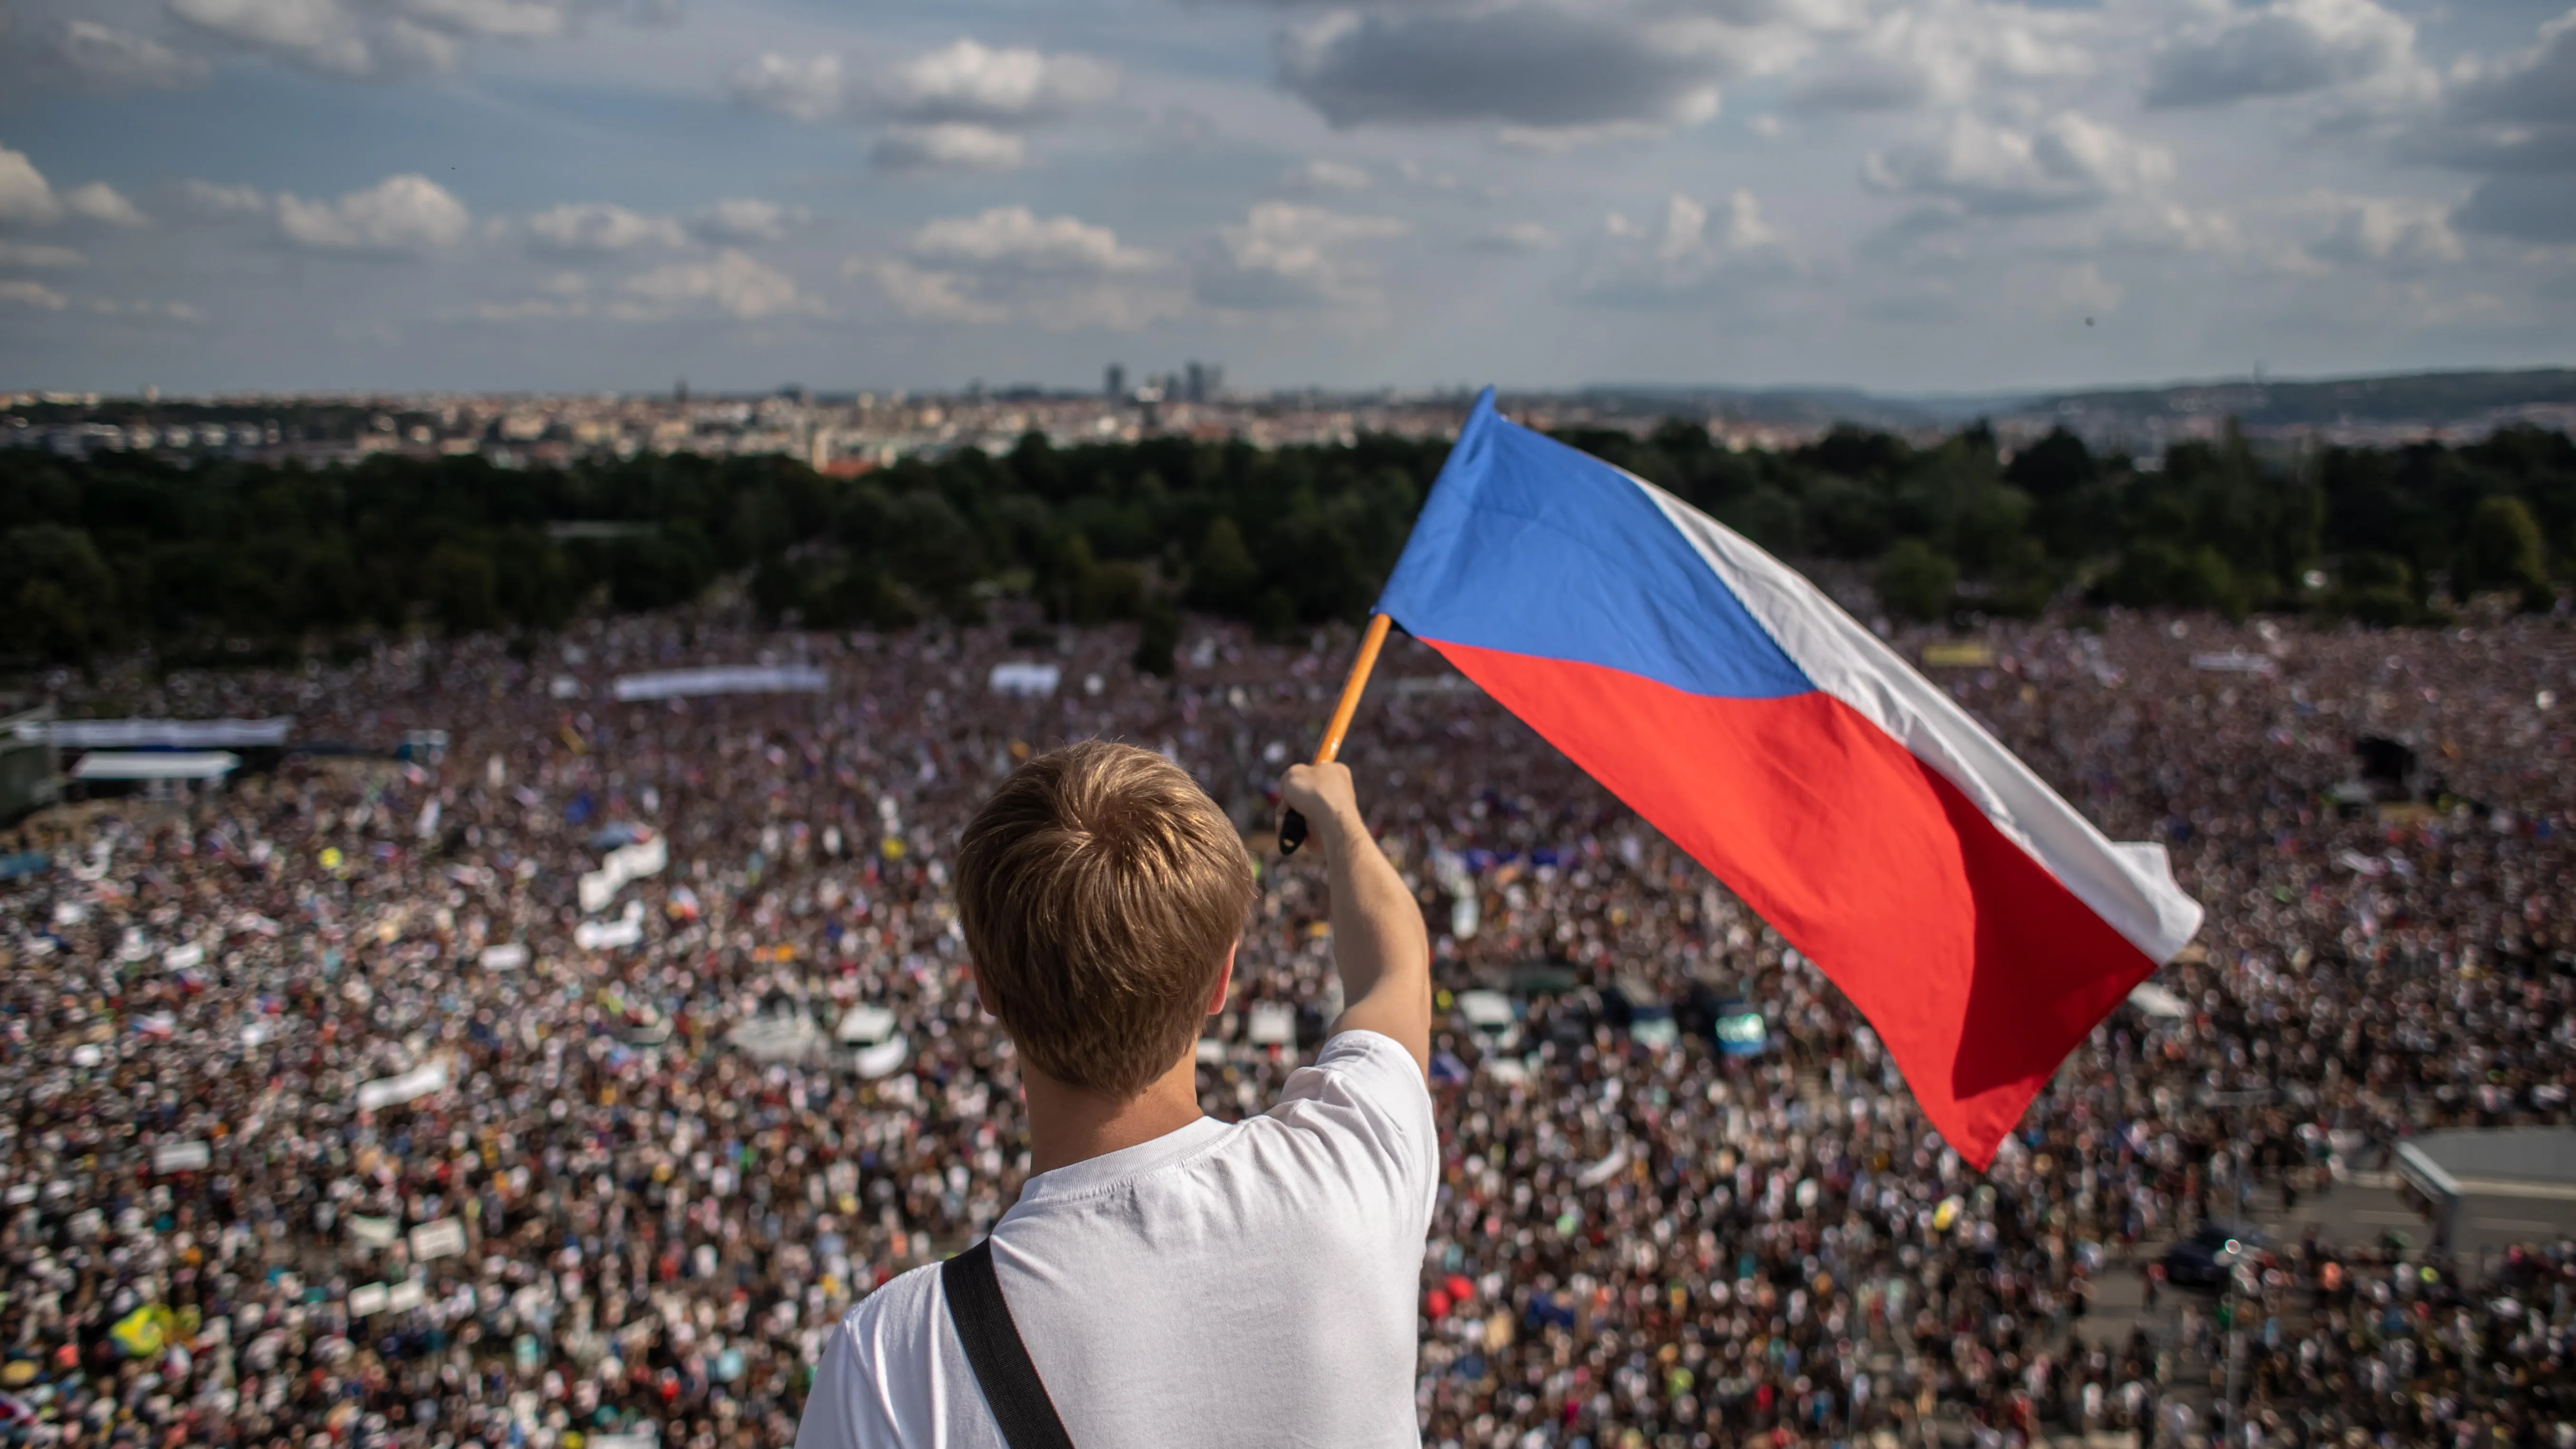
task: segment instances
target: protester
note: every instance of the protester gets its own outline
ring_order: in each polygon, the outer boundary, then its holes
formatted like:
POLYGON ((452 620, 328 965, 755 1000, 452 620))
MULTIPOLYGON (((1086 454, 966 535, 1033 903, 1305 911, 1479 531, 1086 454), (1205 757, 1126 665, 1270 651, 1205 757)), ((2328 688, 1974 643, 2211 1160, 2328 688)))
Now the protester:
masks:
MULTIPOLYGON (((491 639, 390 646, 344 666, 59 680, 68 714, 296 716, 295 738, 388 750, 415 729, 448 732, 407 762, 310 752, 179 805, 128 799, 50 811, 0 841, 50 863, 0 883, 0 1393, 10 1443, 563 1448, 649 1432, 667 1449, 786 1443, 831 1325, 890 1276, 962 1248, 1012 1204, 1028 1168, 1014 1057, 967 988, 948 872, 966 813, 1027 753, 1098 734, 1162 749, 1200 779, 1249 838, 1267 837, 1277 776, 1313 744, 1349 639, 1282 647, 1195 625, 1171 681, 1134 675, 1116 630, 1013 646, 1004 626, 886 636, 763 634, 713 613, 588 624, 525 659, 491 639), (614 674, 761 659, 823 668, 824 692, 618 704, 614 674), (665 843, 669 863, 585 914, 577 882, 639 829, 665 843), (863 1077, 829 1036, 862 1003, 893 1013, 902 1069, 863 1077), (734 1045, 737 1025, 784 1005, 820 1025, 810 1059, 762 1061, 734 1045), (990 666, 1014 658, 1058 665, 1053 695, 993 694, 990 666)), ((2092 1331, 2095 1298, 2196 1222, 2272 1210, 2429 1127, 2567 1122, 2576 1061, 2576 762, 2560 696, 2576 692, 2576 643, 2548 619, 2388 633, 2121 615, 1985 629, 1989 660, 1937 673, 1971 711, 2114 838, 2160 840, 2210 917, 2193 951, 2157 976, 2182 1015, 2119 1007, 2058 1075, 1985 1175, 1930 1134, 1873 1036, 1822 976, 1687 858, 1417 645, 1395 644, 1346 749, 1376 832, 1424 905, 1443 992, 1494 986, 1522 1003, 1506 1044, 1441 1007, 1431 1061, 1445 1172, 1424 1269, 1417 1406, 1429 1444, 1814 1444, 1966 1426, 1991 1443, 2104 1429, 2213 1433, 2234 1328, 2243 1444, 2563 1444, 2576 1436, 2571 1247, 2537 1242, 2500 1266, 2374 1243, 2285 1243, 2248 1291, 2220 1300, 2175 1288, 2133 1334, 2092 1331), (1692 1003, 1737 997, 1766 1023, 1757 1055, 1718 1053, 1692 1003), (1678 1040, 1618 1023, 1635 992, 1680 1007, 1678 1040), (2410 779, 2363 780, 2361 737, 2410 746, 2410 779)), ((1201 1049, 1201 1106, 1226 1119, 1262 1111, 1338 1009, 1320 868, 1268 856, 1233 995, 1201 1049)))

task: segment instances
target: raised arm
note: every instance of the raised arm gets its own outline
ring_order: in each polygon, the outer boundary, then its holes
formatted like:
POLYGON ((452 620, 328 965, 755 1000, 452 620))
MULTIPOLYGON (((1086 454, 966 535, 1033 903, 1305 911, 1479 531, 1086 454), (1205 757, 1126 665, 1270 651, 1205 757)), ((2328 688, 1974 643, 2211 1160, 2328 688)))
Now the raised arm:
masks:
POLYGON ((1334 952, 1347 1004, 1331 1030, 1362 1029, 1378 1032, 1399 1042, 1427 1073, 1431 1014, 1430 945, 1418 904, 1369 834, 1356 802, 1350 771, 1339 763, 1291 766, 1281 782, 1283 804, 1300 812, 1309 823, 1311 841, 1324 853, 1330 885, 1334 952))

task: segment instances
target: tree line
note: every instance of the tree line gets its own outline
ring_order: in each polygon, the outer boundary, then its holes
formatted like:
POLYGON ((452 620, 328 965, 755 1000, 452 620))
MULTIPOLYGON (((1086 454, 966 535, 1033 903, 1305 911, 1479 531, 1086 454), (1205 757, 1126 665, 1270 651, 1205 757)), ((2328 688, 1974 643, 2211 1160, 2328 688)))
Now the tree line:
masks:
MULTIPOLYGON (((650 455, 517 472, 476 457, 381 456, 327 470, 220 459, 185 467, 133 452, 70 459, 31 449, 0 450, 0 591, 12 624, 0 649, 25 661, 73 661, 144 645, 174 660, 309 651, 415 626, 538 635, 587 610, 641 611, 687 603, 730 576, 766 618, 824 628, 894 628, 925 617, 978 621, 1003 597, 1033 599, 1054 622, 1144 621, 1143 665, 1165 666, 1182 607, 1246 621, 1275 636, 1366 611, 1447 451, 1446 442, 1367 435, 1348 445, 1273 448, 1172 438, 1061 448, 1032 433, 1009 451, 907 459, 855 478, 827 477, 790 458, 650 455)), ((1697 425, 1673 420, 1645 437, 1578 429, 1561 437, 1670 490, 1790 560, 1866 565, 1889 612, 1910 618, 2030 614, 2067 602, 2319 614, 2389 624, 2428 620, 2471 595, 2502 591, 2523 608, 2549 608, 2576 552, 2576 447, 2565 433, 2512 427, 2478 443, 2261 451, 2240 434, 2173 445, 2151 463, 2094 449, 2062 429, 2008 454, 1982 425, 1925 445, 1850 426, 1793 449, 1733 451, 1697 425)))

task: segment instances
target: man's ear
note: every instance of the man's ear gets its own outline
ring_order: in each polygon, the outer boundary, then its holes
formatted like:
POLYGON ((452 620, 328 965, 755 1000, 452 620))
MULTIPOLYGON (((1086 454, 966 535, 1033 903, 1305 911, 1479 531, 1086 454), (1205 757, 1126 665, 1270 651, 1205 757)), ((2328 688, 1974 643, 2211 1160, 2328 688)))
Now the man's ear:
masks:
POLYGON ((965 969, 979 1007, 988 1015, 998 1020, 998 1012, 991 1000, 986 987, 971 961, 965 964, 965 969))
POLYGON ((1204 1013, 1210 1017, 1223 1012, 1228 998, 1240 943, 1239 939, 1229 947, 1228 952, 1210 1001, 1204 1013))

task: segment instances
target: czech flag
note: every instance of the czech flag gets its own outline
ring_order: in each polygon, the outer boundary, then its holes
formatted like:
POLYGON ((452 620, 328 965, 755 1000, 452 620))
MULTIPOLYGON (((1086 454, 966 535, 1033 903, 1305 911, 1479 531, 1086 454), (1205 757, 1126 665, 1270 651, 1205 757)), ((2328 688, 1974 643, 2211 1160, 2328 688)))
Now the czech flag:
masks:
POLYGON ((2126 993, 2189 942, 2203 912, 2174 882, 2161 846, 2111 843, 1957 705, 1797 573, 1705 515, 1639 478, 1501 418, 1488 391, 1469 416, 1378 605, 1710 869, 1843 989, 1872 1022, 1936 1129, 1982 1168, 2057 1066, 2126 993))

